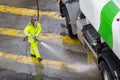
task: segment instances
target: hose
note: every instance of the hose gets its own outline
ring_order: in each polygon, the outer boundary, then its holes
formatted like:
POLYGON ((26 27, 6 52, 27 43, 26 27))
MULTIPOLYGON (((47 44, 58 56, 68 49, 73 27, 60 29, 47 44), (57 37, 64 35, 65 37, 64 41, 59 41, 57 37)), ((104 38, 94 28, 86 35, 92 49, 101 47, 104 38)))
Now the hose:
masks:
POLYGON ((37 19, 39 22, 39 0, 36 0, 37 10, 37 19))

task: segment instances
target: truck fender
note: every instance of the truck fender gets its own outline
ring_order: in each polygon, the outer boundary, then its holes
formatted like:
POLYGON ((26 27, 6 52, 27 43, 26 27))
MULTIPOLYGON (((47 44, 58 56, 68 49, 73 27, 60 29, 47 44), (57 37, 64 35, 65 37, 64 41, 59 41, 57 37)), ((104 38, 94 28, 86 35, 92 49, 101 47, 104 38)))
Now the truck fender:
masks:
MULTIPOLYGON (((68 14, 70 19, 70 22, 72 29, 73 34, 77 34, 76 27, 76 22, 77 18, 81 15, 80 14, 79 2, 71 2, 73 3, 69 2, 64 2, 64 4, 61 0, 60 5, 60 10, 62 17, 65 17, 66 14, 66 10, 68 14)), ((63 0, 63 1, 64 1, 65 0, 63 0)))
POLYGON ((77 34, 77 33, 76 29, 77 31, 76 27, 76 23, 77 19, 80 15, 80 13, 79 2, 75 2, 73 3, 69 4, 71 3, 66 3, 66 7, 70 18, 70 22, 73 34, 77 34))

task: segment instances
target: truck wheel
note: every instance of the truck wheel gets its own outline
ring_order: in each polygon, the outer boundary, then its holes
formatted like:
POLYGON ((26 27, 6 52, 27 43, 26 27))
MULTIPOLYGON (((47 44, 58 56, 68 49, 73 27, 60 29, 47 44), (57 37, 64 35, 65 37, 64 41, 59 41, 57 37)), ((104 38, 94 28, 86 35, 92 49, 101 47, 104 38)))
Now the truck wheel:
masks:
POLYGON ((103 61, 99 64, 100 66, 100 70, 103 80, 113 80, 112 77, 111 73, 108 67, 104 61, 103 61))
POLYGON ((71 26, 69 14, 68 13, 66 9, 66 13, 65 17, 66 23, 68 30, 69 36, 72 38, 77 38, 77 35, 75 34, 73 34, 71 26))

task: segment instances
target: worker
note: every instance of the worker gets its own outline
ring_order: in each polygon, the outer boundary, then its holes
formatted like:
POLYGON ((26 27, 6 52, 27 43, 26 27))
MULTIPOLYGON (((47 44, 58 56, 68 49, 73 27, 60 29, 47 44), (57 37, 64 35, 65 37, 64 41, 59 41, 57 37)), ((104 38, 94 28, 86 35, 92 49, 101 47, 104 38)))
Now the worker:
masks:
POLYGON ((31 19, 31 22, 26 26, 24 30, 25 36, 26 36, 29 38, 27 39, 30 44, 30 53, 32 57, 35 57, 39 60, 37 61, 41 61, 44 59, 42 59, 38 49, 38 42, 39 42, 38 38, 40 33, 42 29, 41 24, 36 20, 38 19, 31 19))

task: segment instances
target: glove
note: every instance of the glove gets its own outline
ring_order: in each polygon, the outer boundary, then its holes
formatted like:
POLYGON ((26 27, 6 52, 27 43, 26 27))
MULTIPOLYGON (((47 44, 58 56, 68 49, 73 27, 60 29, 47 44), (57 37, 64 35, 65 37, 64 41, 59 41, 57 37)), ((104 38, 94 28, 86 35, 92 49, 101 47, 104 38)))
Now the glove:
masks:
POLYGON ((31 39, 35 39, 35 36, 31 35, 30 36, 31 39))
POLYGON ((37 36, 33 36, 33 39, 36 41, 40 41, 35 37, 37 36))
POLYGON ((28 40, 28 36, 26 36, 23 40, 23 41, 27 41, 28 40))

